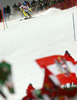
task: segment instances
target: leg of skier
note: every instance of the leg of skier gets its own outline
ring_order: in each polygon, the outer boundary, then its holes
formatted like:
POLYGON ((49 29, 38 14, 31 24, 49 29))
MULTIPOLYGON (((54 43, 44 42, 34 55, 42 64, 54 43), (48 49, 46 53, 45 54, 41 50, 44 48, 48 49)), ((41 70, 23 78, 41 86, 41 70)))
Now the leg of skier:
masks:
POLYGON ((29 12, 26 12, 29 18, 31 18, 32 17, 29 12))

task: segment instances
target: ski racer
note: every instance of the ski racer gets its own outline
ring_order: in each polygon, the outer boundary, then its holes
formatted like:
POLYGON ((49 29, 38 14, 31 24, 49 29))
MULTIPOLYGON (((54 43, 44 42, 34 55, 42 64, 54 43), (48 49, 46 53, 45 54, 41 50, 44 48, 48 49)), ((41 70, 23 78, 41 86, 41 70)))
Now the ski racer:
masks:
POLYGON ((31 17, 30 12, 33 10, 31 10, 26 2, 24 2, 23 5, 22 4, 19 8, 21 9, 21 12, 22 10, 25 17, 25 20, 27 15, 29 19, 31 17))

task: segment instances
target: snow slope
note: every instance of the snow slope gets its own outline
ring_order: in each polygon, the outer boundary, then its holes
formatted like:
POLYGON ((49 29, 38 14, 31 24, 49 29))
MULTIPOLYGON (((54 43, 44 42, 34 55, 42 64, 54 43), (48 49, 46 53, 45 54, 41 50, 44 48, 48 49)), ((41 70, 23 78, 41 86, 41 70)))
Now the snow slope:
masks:
MULTIPOLYGON (((38 66, 35 61, 35 59, 52 55, 57 54, 64 54, 65 50, 68 50, 73 57, 77 60, 77 41, 74 41, 74 35, 73 24, 72 13, 74 13, 75 26, 76 32, 76 36, 77 34, 77 28, 76 30, 77 24, 77 8, 75 7, 68 9, 63 11, 59 9, 51 8, 46 11, 37 13, 38 14, 34 15, 34 18, 27 20, 19 21, 19 19, 14 20, 12 21, 8 21, 8 29, 7 27, 4 31, 3 27, 3 23, 0 23, 0 61, 5 60, 12 65, 12 73, 13 81, 15 88, 16 93, 13 95, 9 94, 6 87, 3 87, 3 89, 5 93, 8 97, 8 100, 19 100, 24 96, 26 95, 26 89, 29 83, 32 83, 35 88, 37 89, 42 87, 44 76, 44 74, 38 66)), ((0 96, 0 100, 3 100, 2 96, 1 98, 0 96)))

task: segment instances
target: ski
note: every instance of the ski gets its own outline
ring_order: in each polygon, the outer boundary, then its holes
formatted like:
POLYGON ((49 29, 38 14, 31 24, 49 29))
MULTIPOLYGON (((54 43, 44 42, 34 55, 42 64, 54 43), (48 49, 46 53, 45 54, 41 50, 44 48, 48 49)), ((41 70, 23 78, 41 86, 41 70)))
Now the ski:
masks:
POLYGON ((28 18, 21 18, 20 21, 25 20, 26 20, 34 18, 35 17, 30 17, 28 18))

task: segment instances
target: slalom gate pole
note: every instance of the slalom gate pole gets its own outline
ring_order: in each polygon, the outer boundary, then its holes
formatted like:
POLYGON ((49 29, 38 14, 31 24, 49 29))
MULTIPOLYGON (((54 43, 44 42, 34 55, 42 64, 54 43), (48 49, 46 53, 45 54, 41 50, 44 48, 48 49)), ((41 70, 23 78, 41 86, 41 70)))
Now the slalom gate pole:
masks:
POLYGON ((76 41, 76 37, 75 28, 74 16, 74 13, 72 12, 73 24, 74 36, 74 41, 76 41))
POLYGON ((6 27, 7 28, 8 28, 6 19, 4 11, 3 4, 2 5, 3 13, 5 21, 6 27))
POLYGON ((1 5, 1 9, 3 21, 3 26, 5 30, 5 22, 3 13, 2 4, 1 5))

